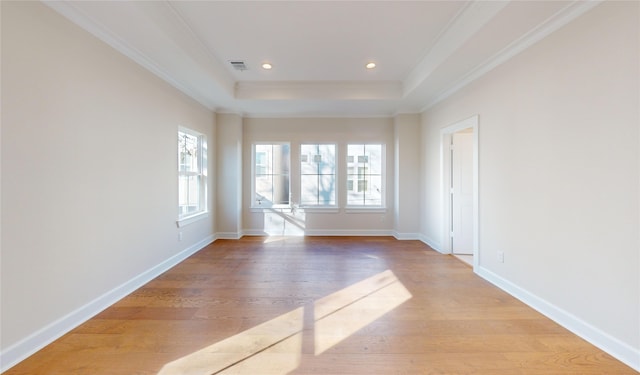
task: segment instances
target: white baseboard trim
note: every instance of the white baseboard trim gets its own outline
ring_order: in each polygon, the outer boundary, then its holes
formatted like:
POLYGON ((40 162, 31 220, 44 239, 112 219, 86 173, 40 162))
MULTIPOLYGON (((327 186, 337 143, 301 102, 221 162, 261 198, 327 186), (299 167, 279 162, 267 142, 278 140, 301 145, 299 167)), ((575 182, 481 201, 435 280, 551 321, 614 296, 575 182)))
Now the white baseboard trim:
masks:
MULTIPOLYGON (((321 229, 317 230, 305 230, 304 235, 307 236, 393 236, 393 231, 389 230, 326 230, 321 229)), ((262 230, 250 229, 243 230, 243 235, 250 236, 267 236, 271 235, 262 230)))
POLYGON ((240 239, 243 235, 243 233, 233 232, 218 232, 220 233, 216 233, 216 238, 219 239, 230 239, 235 240, 240 239))
POLYGON ((533 294, 492 272, 478 265, 476 273, 480 276, 549 318, 580 337, 606 352, 637 371, 640 371, 640 349, 631 346, 615 338, 564 310, 533 294))
POLYGON ((418 233, 402 233, 395 231, 393 231, 393 236, 398 240, 420 240, 420 234, 418 233))
POLYGON ((0 353, 0 373, 7 370, 65 334, 99 313, 179 263, 216 240, 216 235, 211 235, 155 266, 77 309, 37 331, 15 344, 7 348, 0 353))
POLYGON ((311 236, 391 236, 393 235, 392 231, 388 230, 306 230, 304 235, 311 236))
POLYGON ((242 235, 249 236, 269 236, 269 234, 262 230, 250 229, 245 229, 242 231, 242 235))
POLYGON ((430 247, 434 250, 439 252, 445 254, 442 250, 440 243, 428 237, 423 234, 420 234, 418 239, 430 247))

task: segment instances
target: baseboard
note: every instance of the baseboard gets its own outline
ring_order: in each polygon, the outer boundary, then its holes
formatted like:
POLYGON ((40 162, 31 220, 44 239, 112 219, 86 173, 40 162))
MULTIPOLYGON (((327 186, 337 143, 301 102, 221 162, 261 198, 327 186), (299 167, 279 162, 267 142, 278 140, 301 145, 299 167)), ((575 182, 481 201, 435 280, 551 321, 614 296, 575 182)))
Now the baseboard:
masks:
POLYGON ((219 239, 228 239, 235 240, 240 239, 243 235, 243 233, 233 232, 218 232, 220 233, 216 233, 216 238, 219 239))
POLYGON ((601 349, 637 371, 640 371, 640 349, 631 346, 615 338, 564 310, 533 294, 492 272, 482 267, 478 266, 476 271, 478 275, 510 294, 575 334, 601 349))
POLYGON ((269 236, 269 234, 263 230, 248 229, 244 229, 242 232, 242 235, 251 236, 269 236))
POLYGON ((398 240, 420 240, 420 234, 418 233, 402 233, 395 231, 393 231, 393 236, 398 240))
POLYGON ((389 230, 306 230, 304 235, 311 236, 392 236, 393 232, 389 230))
POLYGON ((7 370, 86 321, 150 281, 216 240, 216 236, 210 235, 197 243, 108 292, 32 334, 4 350, 0 354, 0 373, 7 370))
POLYGON ((442 247, 439 242, 435 241, 432 239, 423 234, 420 234, 418 239, 430 247, 434 250, 439 252, 445 254, 442 250, 442 247))
MULTIPOLYGON (((393 231, 387 230, 326 230, 321 229, 317 230, 305 230, 304 235, 307 236, 393 236, 393 231)), ((243 235, 250 236, 268 236, 270 235, 262 230, 248 229, 243 230, 243 235)))

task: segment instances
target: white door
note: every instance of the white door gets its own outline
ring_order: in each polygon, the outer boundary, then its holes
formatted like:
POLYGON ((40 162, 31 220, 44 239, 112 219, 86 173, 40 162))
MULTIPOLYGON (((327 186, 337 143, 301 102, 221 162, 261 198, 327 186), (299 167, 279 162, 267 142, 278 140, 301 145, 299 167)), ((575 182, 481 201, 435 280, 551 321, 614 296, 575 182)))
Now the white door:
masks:
POLYGON ((473 254, 473 152, 473 132, 468 129, 466 130, 452 134, 451 171, 451 224, 452 228, 451 243, 451 249, 453 254, 473 254))

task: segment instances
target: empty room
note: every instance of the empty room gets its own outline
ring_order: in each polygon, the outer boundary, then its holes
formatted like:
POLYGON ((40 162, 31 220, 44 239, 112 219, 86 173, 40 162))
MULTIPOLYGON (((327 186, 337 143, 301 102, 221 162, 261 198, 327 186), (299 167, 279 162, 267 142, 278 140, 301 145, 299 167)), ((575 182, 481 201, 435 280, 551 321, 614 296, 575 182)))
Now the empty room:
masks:
POLYGON ((640 370, 640 2, 628 1, 11 1, 0 1, 1 31, 0 220, 0 371, 4 374, 154 374, 637 374, 640 370))

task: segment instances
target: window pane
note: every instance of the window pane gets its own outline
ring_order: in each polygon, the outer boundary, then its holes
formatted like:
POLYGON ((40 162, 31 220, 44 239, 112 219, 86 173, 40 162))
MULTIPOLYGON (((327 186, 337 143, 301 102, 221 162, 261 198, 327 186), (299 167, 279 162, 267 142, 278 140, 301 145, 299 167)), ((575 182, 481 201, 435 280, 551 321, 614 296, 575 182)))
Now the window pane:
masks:
POLYGON ((336 171, 335 158, 335 145, 319 145, 318 150, 318 154, 320 155, 321 159, 319 163, 319 174, 330 174, 335 175, 336 171))
POLYGON ((335 205, 336 203, 335 179, 335 175, 321 175, 319 181, 318 198, 319 196, 318 203, 321 205, 335 205))
POLYGON ((266 206, 270 206, 273 202, 273 185, 272 181, 273 179, 272 175, 256 175, 255 181, 255 185, 256 205, 266 206))
POLYGON ((381 184, 382 180, 381 176, 370 175, 366 180, 367 184, 367 189, 365 193, 365 205, 382 205, 382 191, 381 184))
POLYGON ((370 169, 370 174, 376 174, 380 175, 382 172, 382 150, 381 145, 366 145, 366 152, 368 159, 368 164, 367 164, 370 169))
POLYGON ((364 196, 365 198, 364 192, 362 192, 358 191, 358 182, 356 181, 352 181, 353 187, 354 188, 349 191, 348 190, 347 199, 347 205, 364 205, 364 196))
POLYGON ((289 204, 289 175, 273 175, 273 204, 289 204))
POLYGON ((367 182, 368 182, 363 176, 363 178, 358 180, 358 192, 367 193, 367 189, 368 185, 367 182))
POLYGON ((379 144, 365 144, 357 145, 353 144, 348 146, 347 165, 347 205, 366 206, 382 206, 383 203, 382 194, 383 189, 382 184, 383 178, 382 174, 383 166, 383 145, 379 144))
POLYGON ((254 145, 254 185, 255 189, 254 193, 255 197, 254 206, 258 206, 269 207, 275 204, 289 204, 289 160, 290 158, 289 145, 285 144, 267 144, 265 145, 254 145))
POLYGON ((179 219, 201 212, 206 211, 206 154, 206 136, 193 131, 183 128, 178 131, 178 150, 177 154, 178 160, 178 207, 179 219))
POLYGON ((335 176, 336 172, 335 157, 335 152, 336 146, 333 144, 303 144, 301 147, 301 177, 300 181, 301 189, 301 205, 336 205, 335 192, 335 176))
POLYGON ((256 174, 272 174, 272 145, 256 145, 255 158, 256 174))
POLYGON ((301 145, 301 174, 316 174, 318 171, 318 163, 315 162, 314 157, 317 153, 317 145, 301 145))
POLYGON ((179 178, 179 215, 187 215, 199 211, 200 191, 200 176, 194 175, 187 176, 182 174, 179 178))
POLYGON ((301 199, 300 203, 303 205, 318 205, 318 175, 301 175, 301 199))
POLYGON ((199 141, 198 137, 193 135, 182 132, 178 132, 179 164, 179 170, 185 172, 198 172, 200 168, 199 163, 199 141))
POLYGON ((364 155, 364 145, 350 145, 352 144, 348 145, 348 158, 347 156, 348 163, 357 163, 358 158, 357 157, 357 156, 362 155, 364 155))

